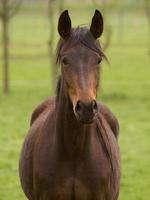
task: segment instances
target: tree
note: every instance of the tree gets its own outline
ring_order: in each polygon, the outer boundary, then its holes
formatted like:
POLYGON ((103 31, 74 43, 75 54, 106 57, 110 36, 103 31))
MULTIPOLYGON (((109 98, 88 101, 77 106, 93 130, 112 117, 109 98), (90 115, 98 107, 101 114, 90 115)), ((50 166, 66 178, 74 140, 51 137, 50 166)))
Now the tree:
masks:
MULTIPOLYGON (((101 9, 103 13, 103 15, 105 19, 105 23, 104 36, 103 46, 103 50, 105 50, 109 47, 111 40, 112 32, 112 28, 107 18, 107 3, 109 3, 105 0, 101 0, 101 5, 102 5, 101 9)), ((93 4, 98 8, 100 5, 99 1, 97 0, 92 0, 93 4)))
POLYGON ((49 56, 50 60, 51 74, 52 79, 51 80, 51 88, 53 93, 54 91, 55 85, 57 73, 57 69, 54 62, 54 45, 55 31, 54 16, 54 4, 55 0, 49 0, 48 3, 48 11, 49 23, 50 23, 49 25, 50 29, 49 44, 49 56))
POLYGON ((122 0, 121 0, 119 1, 118 2, 119 9, 118 14, 118 42, 121 44, 123 40, 124 30, 125 22, 124 18, 125 16, 124 7, 124 3, 126 3, 122 0))
POLYGON ((9 91, 9 24, 10 20, 14 17, 20 8, 22 0, 0 0, 0 18, 2 22, 2 33, 3 51, 3 91, 6 95, 9 91))
MULTIPOLYGON (((145 0, 145 7, 146 15, 148 20, 149 28, 149 36, 150 34, 150 1, 149 0, 145 0)), ((150 56, 150 39, 149 41, 149 52, 148 52, 150 56)))
POLYGON ((64 0, 59 0, 59 13, 61 13, 63 11, 64 7, 64 0))
MULTIPOLYGON (((49 25, 50 29, 49 44, 49 56, 50 60, 51 74, 52 79, 51 80, 51 88, 53 93, 54 93, 56 85, 57 76, 58 72, 57 74, 57 69, 55 61, 55 55, 54 57, 55 53, 54 49, 55 33, 55 21, 54 17, 55 13, 55 4, 56 0, 49 0, 48 3, 48 9, 49 25)), ((58 5, 59 13, 63 12, 62 11, 64 6, 64 0, 59 0, 59 7, 58 5)))

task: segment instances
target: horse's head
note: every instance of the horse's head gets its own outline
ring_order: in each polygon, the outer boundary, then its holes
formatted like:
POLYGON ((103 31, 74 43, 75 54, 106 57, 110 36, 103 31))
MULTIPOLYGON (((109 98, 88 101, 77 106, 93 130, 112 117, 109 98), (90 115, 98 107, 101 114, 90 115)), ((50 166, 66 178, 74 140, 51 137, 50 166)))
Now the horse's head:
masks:
POLYGON ((61 37, 61 39, 58 48, 58 59, 61 64, 62 79, 66 89, 66 93, 69 97, 72 103, 74 112, 77 119, 84 123, 89 123, 93 122, 98 111, 98 106, 96 100, 97 91, 99 83, 99 78, 100 64, 104 55, 101 50, 100 45, 97 39, 100 37, 103 31, 103 18, 100 12, 96 10, 91 23, 90 29, 85 28, 81 27, 73 28, 71 26, 71 20, 68 14, 68 11, 64 11, 61 15, 59 19, 58 27, 58 31, 61 37))

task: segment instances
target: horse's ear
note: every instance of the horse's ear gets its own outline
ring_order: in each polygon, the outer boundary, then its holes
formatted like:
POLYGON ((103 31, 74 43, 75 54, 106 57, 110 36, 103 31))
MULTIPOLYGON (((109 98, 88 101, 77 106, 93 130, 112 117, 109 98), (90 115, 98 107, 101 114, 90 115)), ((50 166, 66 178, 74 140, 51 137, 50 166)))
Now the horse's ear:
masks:
POLYGON ((101 11, 95 10, 94 16, 93 16, 90 28, 90 31, 95 39, 99 38, 103 32, 103 17, 101 13, 99 12, 101 11))
POLYGON ((64 10, 66 11, 63 11, 59 18, 58 25, 58 31, 60 35, 63 39, 68 39, 70 37, 71 33, 71 20, 68 13, 68 10, 64 10))

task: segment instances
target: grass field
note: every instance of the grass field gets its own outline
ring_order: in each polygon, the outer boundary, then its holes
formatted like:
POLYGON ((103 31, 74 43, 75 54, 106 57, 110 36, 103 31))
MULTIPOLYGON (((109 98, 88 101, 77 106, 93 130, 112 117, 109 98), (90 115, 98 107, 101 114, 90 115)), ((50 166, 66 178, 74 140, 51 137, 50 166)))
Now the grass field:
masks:
MULTIPOLYGON (((120 200, 150 200, 150 124, 149 120, 150 116, 150 58, 147 53, 148 35, 148 28, 143 9, 136 11, 125 12, 124 24, 125 22, 123 38, 121 44, 118 42, 118 21, 116 12, 110 12, 108 19, 112 27, 112 41, 110 47, 106 53, 112 66, 110 67, 105 63, 103 64, 102 89, 99 93, 99 98, 109 106, 117 116, 120 122, 121 131, 119 140, 122 158, 122 172, 120 200)), ((18 175, 18 163, 19 155, 22 143, 29 126, 30 116, 34 107, 41 101, 51 95, 49 60, 47 50, 47 40, 49 34, 47 17, 45 7, 25 9, 13 20, 11 26, 11 92, 7 97, 0 92, 0 200, 26 200, 20 186, 18 175)), ((86 10, 70 7, 74 25, 89 23, 93 12, 94 8, 89 6, 86 10)), ((2 50, 0 47, 0 68, 2 68, 2 50)), ((0 82, 0 90, 2 86, 0 82)), ((2 78, 0 73, 0 79, 2 78)))

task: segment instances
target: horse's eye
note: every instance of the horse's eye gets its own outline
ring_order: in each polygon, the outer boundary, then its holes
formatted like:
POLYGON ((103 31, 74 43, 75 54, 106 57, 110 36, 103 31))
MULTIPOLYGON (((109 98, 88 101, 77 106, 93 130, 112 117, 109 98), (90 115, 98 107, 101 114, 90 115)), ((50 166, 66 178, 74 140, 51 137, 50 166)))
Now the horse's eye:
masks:
POLYGON ((99 56, 97 63, 100 64, 102 60, 101 56, 100 58, 99 56))
POLYGON ((65 56, 62 60, 62 62, 65 66, 66 65, 68 64, 68 60, 65 56))

